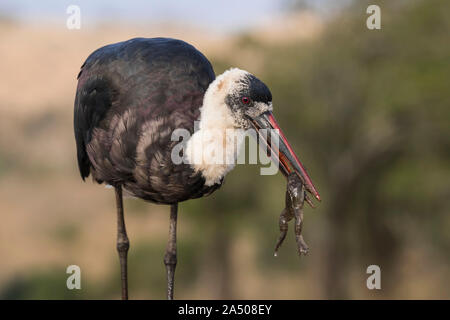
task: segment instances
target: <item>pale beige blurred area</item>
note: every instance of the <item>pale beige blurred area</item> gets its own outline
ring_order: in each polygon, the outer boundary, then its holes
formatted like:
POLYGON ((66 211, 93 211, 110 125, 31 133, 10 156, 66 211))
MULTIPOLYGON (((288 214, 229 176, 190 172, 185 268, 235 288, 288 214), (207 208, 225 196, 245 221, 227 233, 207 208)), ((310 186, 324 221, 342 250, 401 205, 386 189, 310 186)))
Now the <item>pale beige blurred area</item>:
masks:
MULTIPOLYGON (((233 58, 245 56, 241 53, 235 54, 231 45, 234 36, 211 32, 191 26, 179 26, 172 24, 159 24, 146 27, 135 27, 128 25, 114 25, 108 24, 69 30, 65 25, 45 24, 22 24, 11 22, 2 22, 0 32, 2 40, 0 44, 0 65, 2 73, 2 86, 0 87, 1 109, 16 115, 27 114, 34 112, 42 112, 42 108, 57 108, 61 111, 60 104, 68 104, 68 97, 73 97, 76 86, 76 76, 82 63, 89 53, 104 45, 121 41, 135 37, 169 37, 181 39, 196 46, 199 50, 213 56, 233 58)), ((316 15, 306 12, 302 12, 285 16, 277 16, 267 21, 259 27, 250 29, 247 33, 262 41, 274 44, 314 38, 320 33, 323 26, 320 18, 316 15)), ((248 57, 244 61, 240 60, 243 65, 251 62, 252 58, 248 57)))

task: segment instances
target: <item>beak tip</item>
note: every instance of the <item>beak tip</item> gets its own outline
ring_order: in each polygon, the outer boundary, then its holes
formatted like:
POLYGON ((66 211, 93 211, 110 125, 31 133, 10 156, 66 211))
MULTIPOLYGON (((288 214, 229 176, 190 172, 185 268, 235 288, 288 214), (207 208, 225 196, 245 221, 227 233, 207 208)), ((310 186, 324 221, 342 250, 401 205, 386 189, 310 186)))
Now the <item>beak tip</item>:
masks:
POLYGON ((306 171, 287 140, 282 131, 271 112, 266 112, 261 115, 257 118, 258 120, 254 119, 252 122, 257 130, 261 128, 268 128, 277 130, 277 135, 281 140, 279 145, 277 145, 278 152, 279 154, 277 160, 283 165, 286 177, 291 171, 290 166, 292 164, 292 170, 296 172, 299 177, 303 182, 305 184, 305 188, 320 202, 321 198, 319 194, 315 188, 311 180, 306 171), (257 123, 259 120, 261 123, 257 123))

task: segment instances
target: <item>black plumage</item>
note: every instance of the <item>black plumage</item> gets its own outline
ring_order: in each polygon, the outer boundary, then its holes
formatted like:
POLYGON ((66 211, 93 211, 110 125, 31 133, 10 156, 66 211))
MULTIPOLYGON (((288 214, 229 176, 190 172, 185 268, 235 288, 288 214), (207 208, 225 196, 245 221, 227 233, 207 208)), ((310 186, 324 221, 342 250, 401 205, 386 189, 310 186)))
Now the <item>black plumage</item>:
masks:
MULTIPOLYGON (((242 129, 256 128, 263 142, 278 152, 273 157, 287 177, 295 172, 303 186, 319 200, 319 195, 307 173, 282 132, 272 113, 272 96, 267 86, 257 78, 246 71, 235 68, 229 69, 216 79, 213 68, 205 56, 192 46, 182 41, 165 38, 138 38, 103 47, 93 52, 82 66, 79 74, 74 111, 74 125, 79 169, 83 180, 90 175, 99 183, 106 183, 115 187, 117 214, 117 248, 121 267, 122 299, 128 299, 127 262, 129 243, 125 225, 123 202, 123 188, 136 197, 152 202, 171 205, 170 215, 169 238, 164 259, 167 275, 167 298, 173 299, 175 269, 177 262, 176 234, 178 202, 207 195, 221 186, 226 172, 233 167, 228 163, 220 163, 216 166, 210 166, 216 151, 207 154, 208 159, 200 165, 174 162, 171 154, 182 150, 173 148, 180 143, 186 143, 188 137, 184 136, 179 140, 171 139, 176 129, 187 130, 192 136, 206 94, 206 100, 202 113, 202 132, 208 135, 211 128, 224 132, 230 129, 235 133, 242 129), (269 139, 263 134, 263 130, 272 130, 269 139), (277 146, 271 141, 278 141, 277 146)), ((210 147, 225 142, 227 147, 235 144, 217 133, 205 146, 206 150, 210 147)), ((190 146, 203 147, 202 135, 198 134, 189 142, 190 146)), ((232 149, 225 148, 226 156, 237 157, 232 149)), ((193 154, 200 155, 194 147, 193 154)))
POLYGON ((136 38, 127 41, 105 46, 93 52, 84 63, 78 76, 78 84, 74 112, 74 125, 79 169, 83 180, 91 174, 97 182, 121 186, 134 196, 156 203, 171 204, 206 195, 217 189, 221 185, 205 186, 205 181, 201 173, 196 172, 187 164, 174 164, 171 159, 172 147, 180 141, 171 141, 172 131, 178 128, 186 129, 192 134, 194 130, 194 121, 199 119, 204 93, 215 78, 214 70, 206 57, 192 46, 183 41, 165 38, 136 38))

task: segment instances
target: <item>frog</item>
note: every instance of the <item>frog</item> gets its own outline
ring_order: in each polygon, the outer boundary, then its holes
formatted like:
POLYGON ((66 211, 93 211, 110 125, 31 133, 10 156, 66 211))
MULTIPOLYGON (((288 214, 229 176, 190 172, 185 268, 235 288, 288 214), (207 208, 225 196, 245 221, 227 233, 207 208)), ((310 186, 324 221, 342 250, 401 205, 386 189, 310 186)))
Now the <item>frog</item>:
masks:
POLYGON ((302 234, 303 222, 303 209, 305 201, 311 205, 311 202, 306 193, 305 187, 302 181, 295 172, 291 172, 287 177, 287 184, 285 200, 285 207, 282 211, 279 218, 279 226, 280 234, 275 247, 274 256, 278 256, 278 251, 285 239, 288 231, 288 224, 293 218, 295 221, 294 230, 297 246, 297 251, 299 256, 306 255, 309 253, 309 248, 304 239, 302 234))

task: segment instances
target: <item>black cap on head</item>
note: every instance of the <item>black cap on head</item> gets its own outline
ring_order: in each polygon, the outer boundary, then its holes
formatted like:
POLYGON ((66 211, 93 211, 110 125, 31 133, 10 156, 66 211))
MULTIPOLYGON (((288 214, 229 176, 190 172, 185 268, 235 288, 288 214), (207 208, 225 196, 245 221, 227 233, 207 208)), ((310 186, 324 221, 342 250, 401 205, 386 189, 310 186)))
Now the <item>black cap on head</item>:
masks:
POLYGON ((245 82, 247 85, 248 95, 253 101, 258 102, 263 102, 267 103, 272 101, 272 95, 268 87, 260 80, 253 75, 251 74, 247 74, 246 77, 245 82))
POLYGON ((236 72, 231 84, 228 88, 228 93, 225 98, 225 102, 235 114, 236 121, 246 122, 240 126, 244 128, 249 127, 252 125, 243 120, 245 116, 255 116, 271 109, 272 95, 268 87, 263 82, 253 75, 245 71, 237 69, 233 69, 232 72, 236 72))

